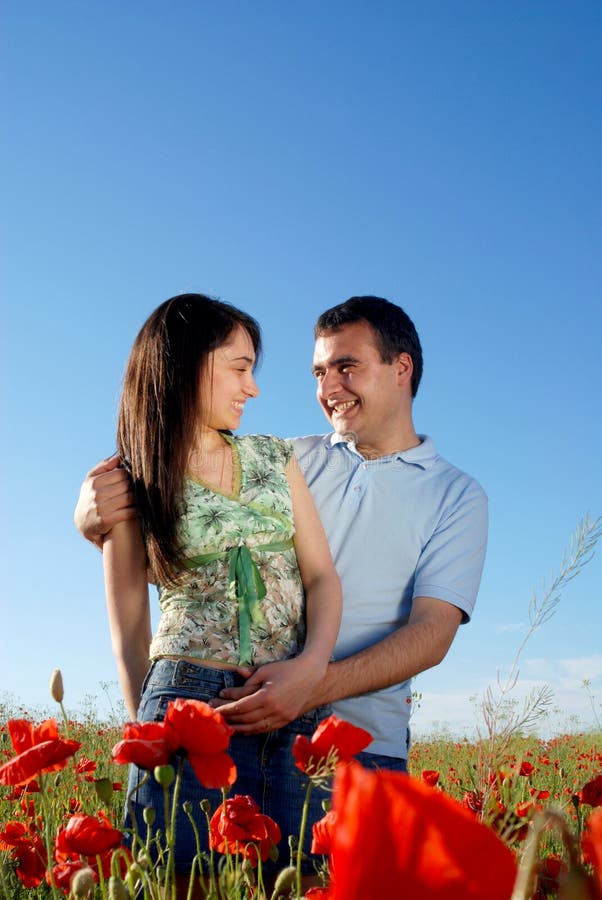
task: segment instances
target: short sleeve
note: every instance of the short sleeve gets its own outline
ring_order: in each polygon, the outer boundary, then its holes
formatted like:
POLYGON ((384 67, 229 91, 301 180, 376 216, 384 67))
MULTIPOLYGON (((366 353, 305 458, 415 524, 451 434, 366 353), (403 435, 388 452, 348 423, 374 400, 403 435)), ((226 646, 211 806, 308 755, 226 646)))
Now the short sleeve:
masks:
POLYGON ((415 575, 413 596, 431 597, 449 602, 461 609, 464 623, 471 618, 476 600, 484 563, 487 543, 488 521, 487 497, 478 483, 472 479, 467 479, 467 484, 446 510, 420 556, 415 575))

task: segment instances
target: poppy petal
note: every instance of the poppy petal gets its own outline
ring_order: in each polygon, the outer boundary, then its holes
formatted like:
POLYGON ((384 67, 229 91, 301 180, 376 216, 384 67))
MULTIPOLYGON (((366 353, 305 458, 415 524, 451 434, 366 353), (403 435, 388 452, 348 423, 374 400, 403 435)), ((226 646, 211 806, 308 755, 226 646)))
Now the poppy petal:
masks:
POLYGON ((230 756, 224 752, 208 755, 189 754, 188 759, 199 781, 207 788, 219 788, 231 786, 235 782, 237 775, 236 765, 230 756))

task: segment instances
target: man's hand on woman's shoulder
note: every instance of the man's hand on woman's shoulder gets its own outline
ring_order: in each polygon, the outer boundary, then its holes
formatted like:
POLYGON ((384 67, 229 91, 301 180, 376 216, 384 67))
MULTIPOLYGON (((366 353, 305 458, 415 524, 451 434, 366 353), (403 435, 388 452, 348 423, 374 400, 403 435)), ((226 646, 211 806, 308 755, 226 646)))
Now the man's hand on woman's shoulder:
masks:
POLYGON ((117 523, 137 517, 128 474, 120 465, 119 457, 115 455, 103 461, 90 470, 83 481, 74 514, 75 525, 84 537, 102 550, 103 538, 117 523))

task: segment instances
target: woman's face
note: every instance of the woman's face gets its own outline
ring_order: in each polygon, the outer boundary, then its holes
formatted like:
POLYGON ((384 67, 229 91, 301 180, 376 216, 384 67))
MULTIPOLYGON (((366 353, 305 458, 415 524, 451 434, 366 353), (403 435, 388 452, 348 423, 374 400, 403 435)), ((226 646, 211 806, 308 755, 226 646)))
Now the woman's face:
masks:
POLYGON ((259 391, 253 375, 253 369, 255 362, 255 353, 252 341, 247 331, 240 325, 234 329, 226 342, 208 355, 206 367, 201 377, 201 398, 204 421, 203 427, 212 430, 235 430, 239 427, 245 404, 248 399, 257 396, 259 391))

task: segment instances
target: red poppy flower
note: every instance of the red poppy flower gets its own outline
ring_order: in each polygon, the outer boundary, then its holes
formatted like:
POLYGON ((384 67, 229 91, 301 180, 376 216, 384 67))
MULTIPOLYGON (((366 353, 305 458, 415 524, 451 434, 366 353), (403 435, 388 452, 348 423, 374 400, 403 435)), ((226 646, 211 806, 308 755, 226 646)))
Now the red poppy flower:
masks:
POLYGON ((430 900, 506 900, 512 892, 516 870, 515 856, 496 835, 448 796, 407 775, 388 771, 372 772, 353 764, 337 768, 333 805, 338 817, 333 839, 332 858, 335 873, 334 898, 338 900, 366 897, 397 897, 402 884, 404 896, 430 900))
POLYGON ((331 846, 333 830, 336 823, 336 813, 331 808, 322 819, 313 824, 312 829, 312 837, 311 854, 329 855, 331 850, 331 846))
POLYGON ((16 868, 16 873, 24 887, 29 888, 36 888, 43 882, 46 872, 47 857, 43 841, 40 835, 36 835, 30 842, 21 846, 13 852, 14 857, 18 860, 18 864, 16 868))
POLYGON ((586 821, 582 839, 582 849, 585 862, 591 864, 594 870, 594 877, 597 878, 597 882, 600 893, 602 894, 602 809, 598 809, 589 815, 586 821))
POLYGON ((39 793, 40 789, 39 783, 35 779, 13 788, 13 790, 6 795, 5 799, 9 801, 19 801, 23 802, 23 799, 26 794, 39 793))
POLYGON ((55 719, 49 719, 42 722, 37 726, 25 719, 10 719, 7 724, 9 733, 13 747, 16 753, 20 753, 38 744, 51 740, 59 739, 60 737, 57 724, 55 719))
POLYGON ((199 781, 207 788, 220 788, 230 786, 236 779, 237 774, 236 767, 231 757, 225 752, 234 729, 229 726, 221 713, 202 701, 179 699, 169 702, 164 722, 169 735, 168 742, 174 749, 185 753, 199 781))
POLYGON ((319 724, 310 741, 304 735, 297 735, 293 747, 293 753, 297 767, 308 774, 312 774, 320 764, 323 764, 330 755, 336 754, 336 762, 347 762, 371 743, 372 737, 367 731, 335 716, 331 715, 319 724))
POLYGON ((85 756, 81 756, 75 765, 75 770, 78 775, 83 775, 86 781, 90 782, 95 781, 91 774, 97 769, 97 763, 85 756))
POLYGON ((37 726, 24 719, 11 719, 7 724, 13 748, 18 755, 0 766, 0 783, 15 786, 31 782, 40 771, 51 771, 62 769, 66 764, 67 759, 81 747, 81 743, 74 741, 67 741, 60 738, 57 724, 54 719, 45 720, 37 726))
POLYGON ((518 773, 519 776, 525 776, 523 777, 529 776, 533 773, 535 769, 534 765, 527 761, 523 761, 520 766, 518 773))
POLYGON ((534 797, 538 800, 544 800, 550 797, 550 790, 538 790, 534 788, 530 788, 529 791, 530 795, 534 797))
POLYGON ((79 858, 77 859, 70 859, 57 863, 52 870, 52 882, 49 873, 46 873, 46 880, 48 884, 54 883, 63 893, 67 895, 71 893, 70 888, 73 877, 80 870, 88 867, 88 862, 79 858))
POLYGON ((31 833, 31 829, 25 822, 19 821, 10 821, 6 823, 4 830, 0 832, 0 850, 9 850, 29 840, 31 833))
POLYGON ((81 746, 80 742, 60 738, 56 721, 52 719, 46 720, 37 726, 23 719, 14 719, 8 721, 8 728, 14 750, 19 754, 0 766, 0 784, 16 786, 31 782, 40 772, 60 770, 65 767, 68 759, 74 755, 81 746))
POLYGON ((241 854, 255 866, 258 861, 258 854, 263 862, 267 859, 273 846, 279 842, 281 835, 278 825, 269 817, 262 814, 256 802, 249 795, 234 795, 219 806, 210 821, 210 847, 221 853, 241 854))
POLYGON ((586 783, 578 794, 579 799, 582 804, 587 804, 593 807, 602 806, 602 773, 586 783))
POLYGON ((549 897, 557 897, 560 885, 560 877, 565 875, 566 871, 566 865, 559 855, 553 853, 538 861, 536 873, 537 879, 535 892, 533 895, 534 900, 545 900, 549 897))
POLYGON ((517 804, 515 810, 515 815, 519 818, 524 818, 530 815, 534 811, 539 808, 534 802, 529 800, 530 801, 522 801, 517 804))
POLYGON ((157 766, 167 764, 173 751, 169 742, 170 734, 164 722, 134 722, 124 724, 124 738, 113 747, 112 754, 113 760, 119 764, 134 764, 141 768, 152 770, 157 766))
MULTIPOLYGON (((55 852, 55 864, 52 870, 53 882, 66 894, 70 894, 71 882, 74 875, 82 869, 90 868, 96 882, 100 880, 99 872, 105 880, 112 874, 116 874, 116 869, 124 880, 127 873, 133 862, 132 854, 127 847, 120 846, 118 858, 115 858, 115 848, 111 847, 101 853, 89 856, 81 855, 71 850, 66 852, 56 847, 55 852)), ((50 873, 46 873, 46 883, 51 883, 50 873)))
POLYGON ((422 770, 421 777, 424 783, 428 784, 429 786, 434 787, 438 782, 440 775, 439 771, 431 770, 422 770))
POLYGON ((464 792, 462 803, 463 807, 467 809, 476 815, 480 814, 482 812, 483 804, 483 795, 481 791, 474 790, 464 792))
POLYGON ((332 887, 322 887, 314 886, 316 887, 311 887, 306 890, 303 895, 303 900, 330 900, 333 896, 332 891, 332 887))
POLYGON ((69 819, 65 828, 60 829, 56 839, 56 847, 58 852, 69 855, 95 856, 108 850, 120 846, 123 836, 121 831, 112 827, 104 814, 100 813, 98 818, 93 816, 82 814, 76 814, 69 819))
POLYGON ((16 873, 23 885, 27 888, 36 888, 42 883, 45 874, 47 858, 44 843, 42 838, 33 825, 19 821, 11 821, 6 824, 5 828, 0 834, 0 850, 8 851, 10 856, 17 861, 16 873))

